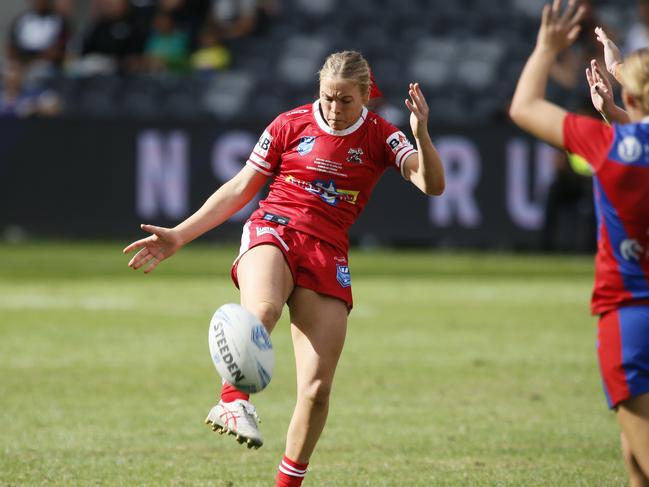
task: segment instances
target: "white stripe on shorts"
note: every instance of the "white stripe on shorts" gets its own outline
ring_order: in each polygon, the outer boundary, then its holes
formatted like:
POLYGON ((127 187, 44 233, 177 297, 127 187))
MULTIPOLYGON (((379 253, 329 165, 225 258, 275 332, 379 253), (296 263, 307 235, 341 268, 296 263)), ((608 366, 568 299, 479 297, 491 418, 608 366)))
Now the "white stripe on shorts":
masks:
POLYGON ((258 237, 267 233, 273 235, 281 244, 286 251, 289 251, 289 247, 286 243, 280 236, 276 230, 275 228, 269 227, 257 227, 256 232, 258 237))

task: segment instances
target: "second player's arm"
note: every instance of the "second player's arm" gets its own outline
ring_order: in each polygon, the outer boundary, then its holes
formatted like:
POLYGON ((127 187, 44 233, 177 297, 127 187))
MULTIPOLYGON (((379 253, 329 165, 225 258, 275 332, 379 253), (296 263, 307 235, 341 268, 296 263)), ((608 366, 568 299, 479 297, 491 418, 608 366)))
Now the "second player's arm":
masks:
POLYGON ((565 12, 561 12, 561 0, 555 0, 551 6, 545 5, 535 48, 528 60, 520 76, 510 107, 510 116, 519 127, 546 142, 560 148, 564 148, 563 125, 567 112, 562 108, 546 100, 546 90, 549 74, 559 52, 569 47, 576 39, 580 29, 579 23, 585 12, 584 6, 578 6, 577 0, 569 0, 565 12))

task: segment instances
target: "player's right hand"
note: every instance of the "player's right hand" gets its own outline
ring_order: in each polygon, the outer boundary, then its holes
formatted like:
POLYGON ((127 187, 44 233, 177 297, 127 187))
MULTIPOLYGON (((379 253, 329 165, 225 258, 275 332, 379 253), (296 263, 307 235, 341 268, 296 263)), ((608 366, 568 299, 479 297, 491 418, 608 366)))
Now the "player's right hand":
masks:
POLYGON ((128 266, 135 270, 137 270, 148 264, 144 271, 146 273, 153 271, 161 261, 171 256, 179 250, 182 246, 180 238, 173 229, 145 224, 140 225, 143 230, 152 234, 148 237, 135 241, 123 249, 123 253, 128 253, 135 249, 140 249, 129 262, 128 266))
POLYGON ((619 65, 621 65, 623 61, 622 56, 619 49, 614 42, 610 39, 606 33, 600 26, 595 29, 596 39, 604 46, 604 57, 607 71, 615 77, 618 78, 616 71, 619 65))

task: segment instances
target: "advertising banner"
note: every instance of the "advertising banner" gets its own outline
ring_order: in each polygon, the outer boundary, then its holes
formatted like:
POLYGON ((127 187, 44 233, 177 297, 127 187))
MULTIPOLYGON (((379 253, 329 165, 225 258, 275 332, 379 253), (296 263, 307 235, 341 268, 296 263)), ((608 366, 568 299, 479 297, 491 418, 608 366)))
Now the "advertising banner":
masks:
MULTIPOLYGON (((31 236, 109 238, 116 237, 128 240, 139 234, 139 222, 173 225, 194 212, 213 191, 239 171, 264 128, 265 121, 238 126, 225 126, 210 122, 169 121, 150 123, 134 121, 60 119, 56 120, 0 120, 0 230, 19 229, 31 236)), ((554 163, 558 155, 556 150, 524 135, 510 125, 469 127, 429 127, 445 166, 447 183, 442 197, 426 197, 394 171, 388 171, 376 187, 367 208, 351 231, 351 242, 368 245, 427 245, 468 248, 536 249, 543 224, 546 198, 554 176, 554 163)), ((235 242, 239 238, 242 224, 257 203, 257 199, 206 238, 235 242)))

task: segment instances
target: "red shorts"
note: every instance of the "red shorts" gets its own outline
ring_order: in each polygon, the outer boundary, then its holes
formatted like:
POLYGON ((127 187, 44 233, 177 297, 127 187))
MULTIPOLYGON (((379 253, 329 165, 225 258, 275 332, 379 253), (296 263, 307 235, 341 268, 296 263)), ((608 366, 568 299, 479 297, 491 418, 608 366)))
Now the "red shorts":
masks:
POLYGON ((600 318, 598 326, 598 357, 604 390, 609 407, 614 408, 626 400, 649 392, 649 305, 636 305, 622 307, 603 314, 600 318))
POLYGON ((347 256, 347 249, 341 250, 322 240, 284 225, 261 219, 247 221, 243 229, 239 255, 232 266, 231 273, 232 280, 238 289, 237 269, 240 258, 249 250, 256 246, 263 244, 270 244, 276 246, 282 251, 291 272, 295 286, 310 289, 324 295, 335 297, 344 301, 350 311, 353 305, 350 275, 347 256))

